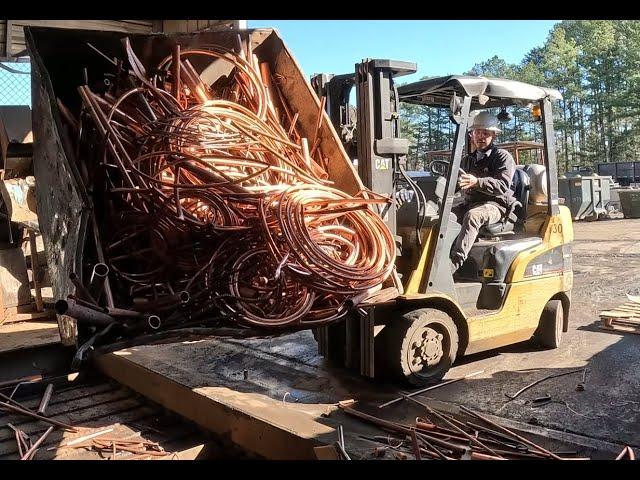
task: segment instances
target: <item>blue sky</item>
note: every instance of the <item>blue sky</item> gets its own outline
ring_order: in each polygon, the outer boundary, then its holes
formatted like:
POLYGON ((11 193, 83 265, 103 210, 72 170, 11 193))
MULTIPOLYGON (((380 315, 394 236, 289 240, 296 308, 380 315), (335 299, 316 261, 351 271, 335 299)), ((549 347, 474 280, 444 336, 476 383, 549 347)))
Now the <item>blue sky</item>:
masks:
POLYGON ((338 74, 354 72, 354 64, 365 58, 383 58, 416 62, 418 66, 418 74, 403 77, 401 81, 414 81, 426 75, 431 76, 463 73, 475 64, 496 55, 511 63, 519 62, 531 48, 542 45, 556 20, 373 20, 248 20, 248 28, 267 27, 276 27, 307 77, 315 73, 329 73, 338 74))

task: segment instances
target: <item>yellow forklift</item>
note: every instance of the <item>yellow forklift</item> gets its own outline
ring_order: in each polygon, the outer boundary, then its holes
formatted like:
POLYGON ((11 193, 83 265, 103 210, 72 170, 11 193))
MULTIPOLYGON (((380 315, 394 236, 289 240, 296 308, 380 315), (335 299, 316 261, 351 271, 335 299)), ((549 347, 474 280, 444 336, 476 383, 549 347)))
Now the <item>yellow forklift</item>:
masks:
POLYGON ((357 166, 364 184, 376 192, 390 194, 394 205, 381 213, 398 242, 396 293, 359 305, 359 315, 315 332, 321 354, 333 362, 358 369, 367 377, 384 377, 419 387, 441 379, 459 357, 532 339, 545 348, 557 348, 567 327, 573 279, 571 245, 573 238, 572 220, 568 208, 559 204, 552 103, 562 97, 558 91, 510 80, 469 76, 437 77, 397 87, 393 78, 416 71, 415 64, 385 60, 368 60, 356 65, 355 75, 316 75, 311 82, 318 94, 326 96, 327 112, 357 166), (451 210, 455 200, 461 160, 470 150, 467 131, 470 118, 479 110, 501 108, 501 113, 512 107, 530 107, 534 119, 541 122, 544 147, 544 165, 517 166, 512 188, 517 201, 501 222, 483 227, 466 262, 455 274, 451 273, 450 250, 462 226, 451 210), (400 102, 447 109, 456 129, 450 159, 431 162, 429 172, 407 173, 403 167, 409 143, 399 135, 400 102), (357 120, 354 126, 349 110, 349 92, 355 85, 357 96, 357 120))

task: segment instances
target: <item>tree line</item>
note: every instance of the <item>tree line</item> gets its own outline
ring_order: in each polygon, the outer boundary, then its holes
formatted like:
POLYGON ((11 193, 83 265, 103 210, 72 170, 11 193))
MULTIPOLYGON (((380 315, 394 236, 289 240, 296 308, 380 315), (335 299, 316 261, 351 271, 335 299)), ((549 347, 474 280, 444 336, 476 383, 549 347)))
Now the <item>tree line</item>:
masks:
MULTIPOLYGON (((564 98, 554 105, 554 121, 559 172, 563 173, 575 166, 595 168, 599 162, 636 161, 640 145, 640 21, 628 20, 564 20, 553 27, 543 45, 530 50, 518 64, 511 64, 496 56, 475 65, 466 74, 512 79, 559 90, 564 98)), ((451 149, 454 127, 450 121, 448 111, 402 104, 402 131, 411 144, 407 161, 409 169, 424 169, 427 151, 451 149)), ((529 110, 524 108, 510 108, 513 119, 503 125, 500 141, 530 140, 541 141, 541 124, 534 121, 529 110)))

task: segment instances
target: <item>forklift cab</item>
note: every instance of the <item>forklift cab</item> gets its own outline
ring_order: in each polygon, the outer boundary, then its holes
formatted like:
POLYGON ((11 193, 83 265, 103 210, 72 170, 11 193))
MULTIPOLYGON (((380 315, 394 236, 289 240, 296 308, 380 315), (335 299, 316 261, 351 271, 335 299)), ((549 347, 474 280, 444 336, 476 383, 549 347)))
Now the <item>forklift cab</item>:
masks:
MULTIPOLYGON (((362 374, 372 377, 382 376, 419 386, 440 380, 458 357, 532 339, 546 348, 556 348, 567 328, 572 280, 570 243, 574 237, 568 208, 559 205, 552 111, 552 101, 562 98, 557 91, 510 80, 468 76, 439 77, 395 87, 392 72, 386 76, 378 74, 372 61, 357 65, 353 82, 358 92, 356 136, 358 167, 363 183, 376 192, 389 194, 393 201, 392 214, 381 212, 397 239, 399 255, 395 264, 400 282, 396 296, 361 304, 359 320, 349 319, 343 324, 332 326, 317 334, 321 354, 345 360, 347 366, 359 366, 362 374), (517 202, 501 221, 483 228, 466 261, 454 276, 451 272, 450 250, 461 228, 459 221, 452 212, 462 157, 467 153, 467 127, 474 112, 490 108, 508 108, 513 106, 530 107, 542 125, 544 145, 544 165, 517 166, 512 185, 517 202), (431 163, 431 182, 423 182, 404 171, 402 158, 408 145, 398 129, 399 101, 447 109, 455 126, 453 148, 448 159, 431 163), (373 70, 370 75, 362 75, 366 68, 373 70)), ((316 80, 317 92, 330 98, 327 81, 322 92, 316 80)))

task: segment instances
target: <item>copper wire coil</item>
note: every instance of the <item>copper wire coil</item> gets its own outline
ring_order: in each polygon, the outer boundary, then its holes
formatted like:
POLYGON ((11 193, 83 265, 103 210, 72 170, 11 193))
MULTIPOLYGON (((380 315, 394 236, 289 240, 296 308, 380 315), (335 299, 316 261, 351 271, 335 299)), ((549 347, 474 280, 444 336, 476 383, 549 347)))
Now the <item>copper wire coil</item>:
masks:
POLYGON ((93 152, 99 168, 92 181, 106 212, 101 219, 106 259, 123 301, 151 299, 156 303, 181 291, 190 298, 187 302, 168 303, 189 320, 217 310, 239 324, 262 328, 313 327, 336 321, 348 314, 348 300, 381 285, 393 271, 396 242, 375 209, 389 203, 388 198, 365 191, 354 197, 332 187, 317 134, 321 118, 311 142, 301 137, 297 127, 298 114, 289 107, 279 89, 280 80, 250 52, 237 52, 217 46, 177 50, 148 74, 127 40, 125 45, 132 72, 127 83, 119 86, 116 81, 102 96, 85 86, 79 88, 85 111, 79 122, 81 148, 93 152), (225 86, 215 89, 203 83, 187 58, 197 55, 230 62, 233 69, 225 86), (89 143, 94 137, 102 140, 98 147, 89 143))

